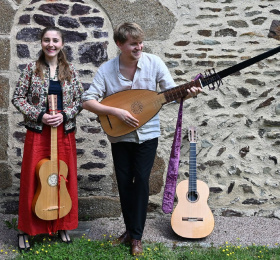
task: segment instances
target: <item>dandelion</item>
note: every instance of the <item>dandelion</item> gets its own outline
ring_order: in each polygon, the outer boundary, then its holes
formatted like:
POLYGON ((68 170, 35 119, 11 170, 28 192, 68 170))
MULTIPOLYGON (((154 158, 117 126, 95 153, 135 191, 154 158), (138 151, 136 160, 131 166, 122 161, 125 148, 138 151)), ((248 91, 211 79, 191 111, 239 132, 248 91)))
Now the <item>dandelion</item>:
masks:
POLYGON ((1 254, 3 251, 3 249, 1 249, 1 254))
POLYGON ((89 238, 88 241, 91 241, 89 238))

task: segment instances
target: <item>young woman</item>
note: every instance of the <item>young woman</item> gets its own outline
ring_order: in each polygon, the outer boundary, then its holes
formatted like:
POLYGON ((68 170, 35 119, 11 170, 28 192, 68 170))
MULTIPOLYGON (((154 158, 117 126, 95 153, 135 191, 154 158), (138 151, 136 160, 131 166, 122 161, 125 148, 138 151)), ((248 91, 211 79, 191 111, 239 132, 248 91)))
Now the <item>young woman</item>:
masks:
POLYGON ((83 88, 77 77, 77 74, 73 66, 67 62, 66 57, 63 51, 64 43, 64 38, 60 29, 56 27, 48 27, 43 30, 41 36, 41 45, 42 49, 41 54, 37 61, 28 64, 21 74, 13 95, 12 104, 24 115, 25 126, 27 130, 24 147, 24 151, 21 169, 20 186, 18 227, 19 231, 18 238, 18 246, 20 250, 30 250, 30 244, 27 236, 33 236, 44 233, 52 234, 57 232, 63 242, 70 243, 71 241, 67 231, 77 228, 78 224, 78 205, 77 182, 77 165, 75 135, 76 123, 76 117, 82 109, 81 96, 83 92, 83 88), (57 128, 57 137, 58 159, 64 161, 68 167, 68 172, 66 186, 72 202, 72 207, 69 213, 65 217, 53 220, 44 220, 39 218, 32 210, 32 202, 37 189, 38 181, 35 172, 36 166, 40 160, 50 157, 51 126, 57 128), (58 113, 54 115, 49 111, 48 96, 51 94, 57 95, 57 107, 58 113))

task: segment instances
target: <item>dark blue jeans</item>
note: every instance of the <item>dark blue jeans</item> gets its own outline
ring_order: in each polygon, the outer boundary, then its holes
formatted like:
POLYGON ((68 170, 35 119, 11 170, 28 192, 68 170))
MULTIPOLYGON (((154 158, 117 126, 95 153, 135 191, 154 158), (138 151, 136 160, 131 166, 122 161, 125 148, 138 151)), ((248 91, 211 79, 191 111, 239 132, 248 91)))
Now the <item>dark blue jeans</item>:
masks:
POLYGON ((138 240, 141 240, 145 224, 149 197, 149 179, 155 156, 158 144, 158 137, 140 144, 129 142, 111 143, 114 164, 118 186, 121 205, 123 216, 126 228, 130 233, 131 237, 138 240))

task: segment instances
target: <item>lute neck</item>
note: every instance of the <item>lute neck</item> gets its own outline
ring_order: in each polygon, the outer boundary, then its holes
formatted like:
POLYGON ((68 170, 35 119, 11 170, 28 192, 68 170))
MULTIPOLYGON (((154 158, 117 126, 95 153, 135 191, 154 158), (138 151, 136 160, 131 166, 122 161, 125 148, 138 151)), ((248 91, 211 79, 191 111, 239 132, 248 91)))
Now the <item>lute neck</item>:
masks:
POLYGON ((173 101, 184 97, 188 95, 188 89, 190 89, 192 87, 198 87, 202 88, 204 86, 199 78, 198 80, 192 81, 178 86, 165 91, 158 93, 164 95, 166 101, 164 104, 168 103, 173 101))

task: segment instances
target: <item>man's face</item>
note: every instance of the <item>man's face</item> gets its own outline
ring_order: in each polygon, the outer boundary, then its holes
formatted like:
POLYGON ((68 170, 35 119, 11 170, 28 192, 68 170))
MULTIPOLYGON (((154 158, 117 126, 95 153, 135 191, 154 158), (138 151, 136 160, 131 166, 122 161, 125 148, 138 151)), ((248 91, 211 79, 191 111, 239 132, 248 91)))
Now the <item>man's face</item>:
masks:
POLYGON ((143 41, 141 40, 137 40, 133 38, 130 36, 128 36, 127 39, 128 40, 124 43, 119 43, 118 41, 117 45, 121 51, 121 52, 123 56, 132 60, 139 60, 139 59, 141 56, 142 51, 143 47, 143 41))

